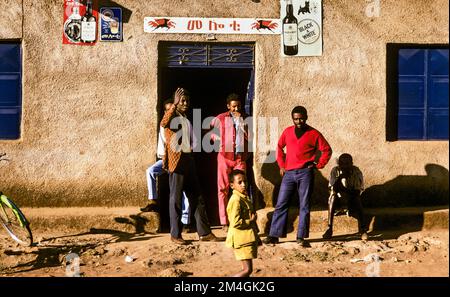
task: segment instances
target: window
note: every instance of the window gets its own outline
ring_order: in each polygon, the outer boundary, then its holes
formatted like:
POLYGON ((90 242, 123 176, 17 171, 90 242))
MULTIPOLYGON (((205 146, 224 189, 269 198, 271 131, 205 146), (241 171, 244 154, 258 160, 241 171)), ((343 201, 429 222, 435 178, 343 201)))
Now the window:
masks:
POLYGON ((20 139, 21 104, 21 47, 19 43, 0 43, 0 139, 20 139))
POLYGON ((426 47, 412 45, 403 47, 399 46, 388 52, 388 68, 396 73, 388 73, 388 109, 390 109, 390 116, 388 116, 388 125, 392 125, 389 130, 392 134, 388 136, 388 140, 449 140, 449 127, 448 123, 449 117, 449 49, 441 47, 426 47), (396 65, 389 67, 389 63, 395 61, 396 65), (391 88, 391 96, 389 96, 389 84, 391 88))

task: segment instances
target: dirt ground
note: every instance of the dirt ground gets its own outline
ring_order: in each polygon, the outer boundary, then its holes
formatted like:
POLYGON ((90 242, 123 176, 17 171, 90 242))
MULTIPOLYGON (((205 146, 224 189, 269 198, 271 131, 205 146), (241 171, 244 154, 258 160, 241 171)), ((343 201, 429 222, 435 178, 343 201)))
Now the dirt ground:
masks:
MULTIPOLYGON (((75 267, 77 260, 69 260, 68 255, 75 252, 79 257, 79 272, 82 277, 157 276, 167 277, 180 276, 211 277, 229 276, 240 270, 240 265, 234 258, 232 250, 226 247, 224 242, 199 242, 196 233, 185 233, 183 237, 191 242, 186 246, 178 246, 171 243, 168 233, 131 235, 127 233, 93 230, 80 234, 35 234, 37 245, 29 248, 19 247, 5 234, 0 235, 0 276, 7 277, 35 276, 46 277, 58 277, 72 274, 78 271, 75 267)), ((282 240, 280 244, 273 246, 262 245, 258 250, 258 258, 254 260, 254 270, 253 277, 289 277, 294 276, 311 277, 418 276, 449 276, 449 262, 448 258, 449 236, 448 229, 416 232, 397 232, 370 234, 369 242, 362 242, 354 235, 336 234, 332 241, 323 241, 319 234, 311 234, 311 248, 302 248, 297 245, 293 234, 282 240)), ((225 233, 220 229, 213 229, 216 235, 225 237, 225 233)))

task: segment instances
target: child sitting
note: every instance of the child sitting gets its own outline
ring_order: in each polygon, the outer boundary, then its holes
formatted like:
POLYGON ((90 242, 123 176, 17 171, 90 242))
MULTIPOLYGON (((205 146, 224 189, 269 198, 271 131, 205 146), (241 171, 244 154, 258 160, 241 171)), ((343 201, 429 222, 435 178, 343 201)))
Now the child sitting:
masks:
POLYGON ((246 176, 244 172, 240 170, 233 170, 229 176, 230 186, 233 191, 233 193, 227 205, 227 213, 229 221, 229 227, 226 240, 226 246, 234 249, 235 256, 238 261, 242 261, 242 270, 234 276, 237 277, 248 277, 252 272, 252 259, 257 258, 258 234, 256 224, 256 213, 248 195, 247 194, 247 185, 246 176))

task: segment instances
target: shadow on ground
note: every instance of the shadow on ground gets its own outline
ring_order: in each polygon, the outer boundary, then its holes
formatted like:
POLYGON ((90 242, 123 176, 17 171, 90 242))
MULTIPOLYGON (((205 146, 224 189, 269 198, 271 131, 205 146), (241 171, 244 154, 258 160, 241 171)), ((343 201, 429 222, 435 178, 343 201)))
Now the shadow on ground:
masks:
POLYGON ((38 270, 44 268, 58 267, 64 264, 66 260, 66 256, 73 253, 80 257, 87 252, 95 249, 109 243, 144 241, 151 239, 160 237, 160 235, 155 235, 145 236, 145 233, 129 233, 116 230, 91 228, 89 231, 75 234, 59 236, 44 239, 37 243, 31 251, 27 249, 23 250, 6 250, 4 254, 11 256, 19 256, 24 255, 32 257, 35 256, 35 258, 29 261, 21 263, 9 269, 13 271, 2 272, 3 274, 8 275, 38 270), (92 242, 84 242, 78 237, 92 235, 112 235, 110 237, 92 242), (62 240, 62 243, 57 242, 62 240))
MULTIPOLYGON (((448 209, 449 198, 449 173, 447 169, 437 164, 426 164, 425 169, 427 176, 401 175, 381 185, 375 185, 368 188, 362 193, 362 200, 365 211, 365 222, 371 231, 370 235, 374 238, 389 239, 410 232, 421 231, 425 226, 425 213, 428 212, 448 209)), ((311 210, 327 210, 328 193, 327 189, 328 181, 320 172, 316 170, 314 192, 311 203, 311 210)), ((272 195, 274 205, 276 205, 276 200, 281 182, 278 165, 274 163, 265 163, 262 167, 262 177, 271 182, 275 188, 272 195)), ((298 217, 298 198, 296 194, 291 200, 286 229, 287 233, 293 232, 296 226, 294 226, 298 217)), ((442 226, 448 225, 448 215, 437 216, 433 217, 434 222, 427 223, 442 226)), ((269 211, 267 215, 268 221, 264 234, 268 234, 273 213, 269 211)), ((324 232, 326 228, 325 222, 322 227, 324 232)))

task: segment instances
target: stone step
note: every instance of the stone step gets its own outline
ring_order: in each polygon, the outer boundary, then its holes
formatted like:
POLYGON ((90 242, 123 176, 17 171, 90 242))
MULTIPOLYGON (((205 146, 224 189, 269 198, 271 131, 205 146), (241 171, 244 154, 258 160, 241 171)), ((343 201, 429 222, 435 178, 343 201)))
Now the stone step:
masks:
MULTIPOLYGON (((160 218, 158 213, 141 213, 138 207, 105 208, 101 207, 81 207, 79 208, 22 208, 24 213, 30 222, 33 233, 58 233, 93 232, 98 231, 104 233, 110 232, 123 235, 141 233, 157 233, 160 226, 160 218)), ((442 207, 365 209, 366 222, 370 222, 369 231, 380 230, 409 229, 421 230, 440 229, 448 229, 449 217, 447 205, 442 207)), ((356 219, 345 215, 335 217, 334 226, 334 232, 348 232, 353 233, 358 231, 356 219)), ((310 226, 310 232, 323 232, 327 226, 327 210, 311 211, 310 226)), ((267 234, 273 213, 273 208, 258 209, 258 226, 261 232, 267 234)), ((298 220, 298 209, 290 208, 288 218, 288 233, 296 231, 298 220)))
MULTIPOLYGON (((365 219, 370 231, 390 230, 401 229, 421 230, 438 229, 448 229, 449 219, 448 206, 442 206, 440 207, 421 207, 370 209, 365 209, 365 219)), ((356 219, 345 215, 334 217, 333 232, 351 232, 356 233, 358 230, 358 224, 356 219)), ((310 218, 310 232, 324 232, 327 228, 328 212, 324 210, 322 211, 312 211, 310 218)), ((268 234, 270 228, 270 224, 274 209, 272 208, 266 208, 258 211, 258 219, 257 223, 261 232, 268 234)), ((299 211, 295 208, 290 208, 288 215, 287 233, 296 232, 298 224, 298 217, 299 211)))
POLYGON ((30 222, 30 226, 33 232, 52 233, 50 232, 63 233, 68 233, 88 231, 92 229, 102 231, 102 233, 113 232, 121 232, 129 234, 150 233, 155 233, 159 230, 160 222, 159 214, 154 212, 150 213, 144 213, 140 212, 138 207, 124 207, 116 208, 94 207, 76 207, 72 208, 23 208, 22 211, 30 222))

